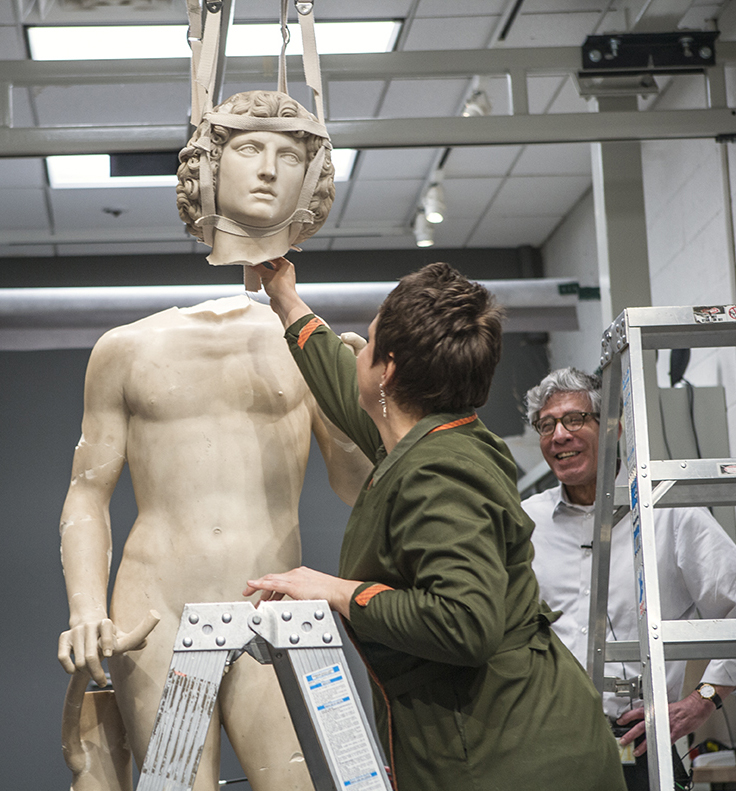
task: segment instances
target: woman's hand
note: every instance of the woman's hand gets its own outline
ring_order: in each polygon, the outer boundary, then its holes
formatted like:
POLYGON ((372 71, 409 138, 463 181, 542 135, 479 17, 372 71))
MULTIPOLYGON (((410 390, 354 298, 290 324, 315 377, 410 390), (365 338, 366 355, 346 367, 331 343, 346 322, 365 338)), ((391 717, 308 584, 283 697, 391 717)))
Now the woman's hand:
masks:
POLYGON ((282 256, 269 262, 272 268, 259 264, 253 267, 261 279, 265 290, 271 301, 271 308, 279 317, 286 328, 303 316, 312 312, 299 296, 296 290, 296 279, 294 265, 282 256))
POLYGON ((353 592, 361 583, 357 581, 341 579, 306 567, 299 567, 283 573, 268 574, 256 580, 248 580, 247 587, 243 592, 243 596, 250 596, 258 591, 262 591, 259 601, 280 600, 286 595, 295 600, 325 599, 331 608, 349 619, 349 607, 353 592))

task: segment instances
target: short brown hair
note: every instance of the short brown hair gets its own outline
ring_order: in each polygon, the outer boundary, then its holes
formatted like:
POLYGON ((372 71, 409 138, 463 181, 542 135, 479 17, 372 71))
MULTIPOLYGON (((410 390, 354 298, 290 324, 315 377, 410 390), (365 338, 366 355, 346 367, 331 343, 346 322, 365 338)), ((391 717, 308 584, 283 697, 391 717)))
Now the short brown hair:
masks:
POLYGON ((425 415, 435 412, 454 412, 481 406, 487 399, 493 375, 501 354, 503 310, 497 305, 494 297, 482 285, 470 281, 447 263, 434 263, 404 277, 384 301, 379 313, 375 333, 374 363, 393 359, 396 367, 389 389, 390 395, 400 406, 425 415))

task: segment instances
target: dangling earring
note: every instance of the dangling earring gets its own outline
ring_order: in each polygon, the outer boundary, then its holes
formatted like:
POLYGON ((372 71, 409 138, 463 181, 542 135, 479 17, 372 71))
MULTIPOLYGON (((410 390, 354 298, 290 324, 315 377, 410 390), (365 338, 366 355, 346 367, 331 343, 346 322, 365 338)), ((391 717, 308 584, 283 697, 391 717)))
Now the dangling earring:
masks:
POLYGON ((384 419, 387 418, 387 410, 386 395, 382 382, 379 387, 380 396, 378 400, 381 406, 384 419))

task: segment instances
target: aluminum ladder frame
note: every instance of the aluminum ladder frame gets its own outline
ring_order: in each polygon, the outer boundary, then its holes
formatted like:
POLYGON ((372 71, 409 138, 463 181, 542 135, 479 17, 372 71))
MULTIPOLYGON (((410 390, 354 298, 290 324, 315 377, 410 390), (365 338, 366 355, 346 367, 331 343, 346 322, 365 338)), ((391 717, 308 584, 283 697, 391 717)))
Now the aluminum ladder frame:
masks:
POLYGON ((257 610, 250 602, 185 604, 168 673, 136 791, 189 791, 193 785, 225 668, 246 652, 262 664, 273 664, 316 791, 335 791, 349 787, 358 791, 391 791, 390 782, 343 653, 341 637, 326 601, 264 601, 257 610))
POLYGON ((674 789, 664 659, 727 658, 736 657, 736 621, 718 620, 662 621, 653 516, 653 508, 736 504, 736 459, 696 459, 654 460, 650 458, 644 363, 644 350, 736 346, 736 305, 705 307, 650 307, 625 309, 603 334, 601 364, 603 375, 589 629, 588 671, 598 691, 615 691, 623 685, 618 679, 604 678, 604 662, 640 661, 642 665, 642 696, 644 701, 650 787, 654 791, 674 789), (636 600, 638 609, 638 641, 606 642, 611 530, 629 511, 632 515, 632 538, 634 543, 636 600), (628 487, 615 487, 620 401, 622 390, 627 453, 628 487))

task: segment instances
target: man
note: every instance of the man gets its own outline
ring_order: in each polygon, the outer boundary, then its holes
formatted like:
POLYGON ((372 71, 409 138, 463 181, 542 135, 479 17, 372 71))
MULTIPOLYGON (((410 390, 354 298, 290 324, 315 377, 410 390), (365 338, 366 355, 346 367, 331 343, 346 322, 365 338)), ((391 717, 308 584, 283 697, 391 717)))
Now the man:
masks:
MULTIPOLYGON (((601 396, 601 379, 570 368, 555 370, 527 393, 527 418, 540 435, 540 446, 543 456, 560 482, 559 486, 528 498, 522 505, 537 525, 532 538, 535 549, 533 567, 540 585, 540 594, 553 610, 563 611, 552 627, 584 667, 587 663, 589 607, 601 396)), ((704 618, 736 617, 736 546, 705 508, 658 509, 654 511, 663 618, 668 620, 697 618, 696 611, 704 618)), ((668 662, 666 670, 672 743, 701 725, 736 687, 736 660, 710 661, 699 686, 682 699, 685 662, 668 662)), ((634 576, 634 563, 630 516, 613 528, 608 610, 609 640, 638 640, 634 576)), ((621 739, 622 746, 633 743, 645 733, 643 702, 621 698, 605 693, 604 711, 620 725, 634 725, 621 739)), ((648 788, 644 742, 635 746, 636 766, 624 766, 628 789, 648 788)), ((606 674, 629 678, 642 673, 637 663, 606 664, 606 674)))
MULTIPOLYGON (((239 601, 244 582, 276 567, 286 571, 301 561, 297 508, 313 430, 327 463, 332 487, 351 505, 371 466, 362 454, 322 416, 290 356, 277 318, 270 308, 241 296, 183 309, 173 308, 106 333, 94 347, 87 371, 82 438, 75 452, 72 480, 61 517, 62 553, 70 610, 70 629, 60 637, 59 659, 68 672, 85 671, 104 687, 100 653, 108 658, 117 700, 136 762, 142 764, 167 672, 183 604, 187 602, 239 601), (107 615, 107 596, 110 550, 109 501, 125 462, 130 468, 139 513, 125 546, 107 615), (139 653, 125 654, 148 617, 152 607, 162 618, 139 653)), ((256 91, 232 97, 209 114, 182 153, 176 204, 192 232, 213 244, 214 263, 254 263, 273 253, 269 239, 287 245, 312 234, 325 220, 335 193, 328 150, 311 115, 286 94, 256 91)), ((215 791, 219 778, 220 725, 224 728, 255 791, 312 788, 274 671, 247 658, 236 663, 224 678, 195 785, 196 791, 215 791)))

